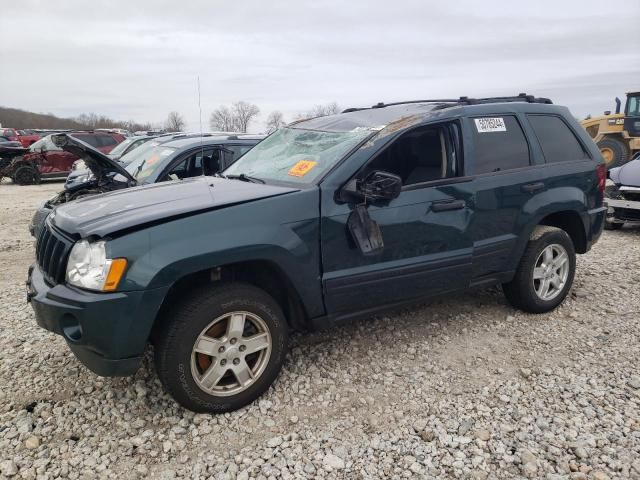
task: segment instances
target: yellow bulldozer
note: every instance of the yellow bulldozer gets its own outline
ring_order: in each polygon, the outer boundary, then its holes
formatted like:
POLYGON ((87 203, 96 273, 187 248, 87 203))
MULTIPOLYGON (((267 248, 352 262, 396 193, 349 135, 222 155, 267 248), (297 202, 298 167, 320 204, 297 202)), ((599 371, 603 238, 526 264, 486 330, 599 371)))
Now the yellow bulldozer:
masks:
POLYGON ((580 122, 599 147, 608 169, 625 164, 636 153, 640 150, 640 92, 631 92, 627 94, 624 113, 620 113, 621 103, 620 99, 616 98, 616 112, 605 111, 603 116, 589 117, 580 122))

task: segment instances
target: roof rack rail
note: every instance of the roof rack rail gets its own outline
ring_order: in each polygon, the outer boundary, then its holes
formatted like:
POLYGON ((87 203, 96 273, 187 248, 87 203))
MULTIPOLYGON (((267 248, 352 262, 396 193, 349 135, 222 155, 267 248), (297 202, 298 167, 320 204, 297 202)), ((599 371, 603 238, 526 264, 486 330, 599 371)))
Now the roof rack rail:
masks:
POLYGON ((347 113, 364 110, 382 108, 393 106, 408 104, 423 103, 448 104, 455 105, 470 105, 496 103, 515 102, 521 102, 547 104, 553 103, 549 98, 537 97, 525 93, 521 93, 516 96, 473 98, 462 96, 457 99, 437 99, 415 100, 386 103, 380 102, 370 107, 356 108, 348 108, 342 111, 342 113, 347 113))

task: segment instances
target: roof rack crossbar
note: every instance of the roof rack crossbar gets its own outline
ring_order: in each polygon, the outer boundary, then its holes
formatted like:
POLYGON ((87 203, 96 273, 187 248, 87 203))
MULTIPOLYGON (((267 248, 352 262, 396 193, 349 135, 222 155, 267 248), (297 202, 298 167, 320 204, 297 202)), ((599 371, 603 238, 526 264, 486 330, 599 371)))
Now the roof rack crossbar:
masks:
POLYGON ((341 113, 346 113, 370 109, 382 108, 399 105, 421 103, 445 104, 460 105, 470 105, 496 103, 515 102, 521 102, 547 104, 553 103, 549 98, 537 97, 525 93, 521 93, 516 96, 473 98, 462 96, 457 99, 441 99, 415 100, 386 103, 380 102, 370 107, 356 108, 347 108, 341 113))

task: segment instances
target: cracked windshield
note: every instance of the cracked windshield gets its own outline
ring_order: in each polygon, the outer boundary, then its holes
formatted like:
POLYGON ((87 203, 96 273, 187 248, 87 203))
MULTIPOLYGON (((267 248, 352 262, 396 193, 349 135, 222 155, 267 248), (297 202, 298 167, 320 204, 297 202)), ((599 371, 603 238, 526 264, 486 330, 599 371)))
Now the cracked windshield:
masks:
POLYGON ((351 150, 371 134, 372 130, 362 129, 349 132, 331 132, 307 130, 292 128, 283 128, 260 143, 224 172, 226 176, 243 174, 265 180, 270 180, 299 183, 311 183, 325 173, 351 150))

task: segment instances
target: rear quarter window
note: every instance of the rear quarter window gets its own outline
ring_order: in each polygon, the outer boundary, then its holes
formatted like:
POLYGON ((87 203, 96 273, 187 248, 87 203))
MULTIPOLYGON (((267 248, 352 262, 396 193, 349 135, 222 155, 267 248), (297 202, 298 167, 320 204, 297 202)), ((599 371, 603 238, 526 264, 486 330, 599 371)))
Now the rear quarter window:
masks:
POLYGON ((483 174, 525 167, 530 165, 530 157, 528 144, 522 129, 515 116, 507 115, 503 116, 471 117, 474 154, 473 163, 470 174, 483 174))
POLYGON ((547 115, 526 115, 535 133, 544 155, 546 163, 552 163, 584 159, 590 158, 574 134, 564 121, 559 117, 547 115))

